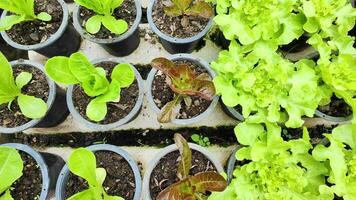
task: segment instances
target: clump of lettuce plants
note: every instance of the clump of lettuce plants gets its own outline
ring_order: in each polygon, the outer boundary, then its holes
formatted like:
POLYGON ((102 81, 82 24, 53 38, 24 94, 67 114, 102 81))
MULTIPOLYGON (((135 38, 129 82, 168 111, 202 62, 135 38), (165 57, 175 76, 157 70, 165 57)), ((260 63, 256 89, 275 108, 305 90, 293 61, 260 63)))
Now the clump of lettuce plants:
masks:
POLYGON ((198 16, 206 18, 210 18, 210 17, 214 16, 214 10, 212 6, 208 3, 203 1, 198 1, 194 2, 194 0, 172 0, 172 5, 164 7, 164 10, 166 14, 174 17, 181 16, 198 16))
POLYGON ((0 31, 7 30, 11 29, 13 25, 18 24, 22 22, 38 20, 45 21, 51 21, 52 17, 48 13, 44 12, 42 12, 36 15, 34 9, 34 0, 4 0, 0 1, 0 8, 7 11, 11 12, 12 14, 4 17, 0 22, 0 31))
POLYGON ((219 173, 213 172, 201 172, 195 175, 191 176, 189 174, 191 168, 192 162, 192 152, 186 140, 179 134, 174 134, 174 140, 179 150, 181 158, 178 166, 177 177, 181 180, 174 184, 169 186, 165 189, 157 196, 156 200, 188 200, 198 200, 207 199, 206 192, 210 192, 217 191, 215 192, 223 191, 227 187, 227 183, 225 179, 219 173))
POLYGON ((10 64, 4 55, 0 51, 0 72, 1 70, 0 77, 0 105, 7 104, 10 110, 12 102, 16 100, 19 106, 21 113, 26 117, 32 119, 38 119, 44 117, 47 111, 48 107, 46 103, 42 99, 27 95, 22 93, 21 89, 29 83, 32 79, 32 74, 27 72, 22 72, 14 79, 12 68, 10 64))
POLYGON ((13 199, 10 192, 11 188, 15 181, 19 179, 23 174, 23 162, 21 157, 17 150, 9 147, 0 146, 0 199, 3 200, 13 200, 13 199))
POLYGON ((114 10, 121 6, 124 0, 104 0, 106 1, 100 0, 74 0, 76 3, 82 6, 95 12, 96 14, 87 20, 86 24, 85 25, 87 31, 92 34, 95 34, 99 32, 102 26, 102 25, 106 28, 111 32, 117 34, 122 34, 127 31, 128 27, 128 23, 125 20, 121 19, 117 19, 113 16, 114 10))
POLYGON ((88 105, 86 109, 86 114, 89 119, 98 122, 102 121, 107 114, 107 102, 120 102, 120 97, 121 89, 129 87, 135 81, 135 74, 130 64, 124 63, 116 65, 111 74, 111 83, 106 77, 106 71, 101 67, 96 67, 92 64, 89 61, 80 51, 71 55, 69 58, 60 56, 49 59, 46 64, 45 68, 47 75, 57 83, 66 84, 79 84, 84 91, 88 96, 93 98, 88 105))
POLYGON ((175 94, 174 99, 166 104, 162 109, 160 114, 158 117, 158 122, 165 123, 169 122, 177 116, 181 107, 181 103, 184 99, 185 104, 189 107, 192 103, 191 96, 198 97, 211 101, 215 95, 215 88, 213 83, 209 74, 205 73, 198 75, 196 73, 188 64, 177 64, 170 60, 165 58, 157 58, 151 61, 151 66, 163 72, 168 78, 166 79, 169 86, 175 94))
POLYGON ((125 200, 121 197, 117 196, 111 196, 107 194, 103 186, 103 184, 107 175, 105 168, 96 168, 96 158, 94 153, 85 148, 80 148, 75 150, 74 150, 68 159, 68 167, 71 172, 87 181, 89 188, 72 196, 67 199, 70 200, 86 200, 90 199, 101 200, 125 200))

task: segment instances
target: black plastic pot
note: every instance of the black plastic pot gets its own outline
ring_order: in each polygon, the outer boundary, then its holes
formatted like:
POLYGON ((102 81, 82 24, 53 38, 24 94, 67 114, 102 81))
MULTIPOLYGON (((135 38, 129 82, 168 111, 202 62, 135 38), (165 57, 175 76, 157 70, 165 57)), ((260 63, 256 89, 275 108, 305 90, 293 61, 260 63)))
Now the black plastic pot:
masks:
MULTIPOLYGON (((52 127, 57 125, 63 122, 68 116, 69 112, 66 106, 66 101, 65 94, 64 90, 60 88, 51 80, 47 76, 47 82, 49 86, 49 96, 47 101, 48 109, 47 113, 45 117, 41 119, 34 119, 25 124, 18 127, 10 128, 0 127, 0 133, 14 133, 21 132, 27 129, 34 127, 52 127)), ((44 70, 42 65, 38 63, 32 61, 26 60, 18 60, 10 63, 13 67, 14 66, 21 64, 32 66, 40 70, 44 73, 44 70)))
POLYGON ((147 16, 148 22, 152 30, 159 36, 160 40, 160 41, 163 46, 168 52, 172 54, 183 53, 190 53, 194 51, 194 50, 202 39, 209 31, 212 26, 213 22, 213 16, 210 20, 206 27, 198 34, 192 37, 183 39, 181 38, 177 38, 169 36, 160 31, 157 27, 153 21, 152 14, 154 5, 156 4, 156 0, 151 0, 147 10, 147 16))
MULTIPOLYGON (((95 145, 87 147, 87 149, 91 150, 92 152, 101 151, 109 151, 117 154, 123 157, 129 164, 134 174, 135 178, 135 183, 136 187, 135 194, 133 200, 140 200, 141 196, 142 188, 142 183, 140 171, 138 166, 135 160, 124 150, 119 147, 113 145, 101 144, 99 145, 95 145)), ((70 172, 67 165, 65 165, 62 169, 58 178, 56 186, 56 200, 64 200, 65 198, 65 190, 68 179, 70 172)))
MULTIPOLYGON (((56 33, 52 35, 49 39, 41 43, 33 45, 24 45, 16 43, 10 39, 6 32, 7 31, 2 31, 1 34, 5 41, 14 48, 28 51, 29 50, 33 50, 43 55, 48 57, 61 56, 69 56, 78 50, 80 46, 81 40, 80 35, 76 32, 71 23, 69 23, 69 12, 66 3, 62 0, 56 0, 61 4, 63 12, 63 16, 62 23, 56 33)), ((7 11, 4 11, 1 16, 1 19, 7 15, 7 11)))
POLYGON ((6 143, 8 144, 4 144, 0 145, 1 146, 5 146, 13 148, 26 153, 32 157, 37 163, 40 169, 42 178, 42 189, 41 193, 39 197, 39 200, 46 200, 48 193, 50 189, 50 184, 49 171, 46 163, 41 154, 36 151, 30 147, 26 145, 14 143, 6 143))
POLYGON ((226 106, 222 101, 220 98, 220 103, 222 107, 224 112, 229 116, 242 122, 243 121, 245 120, 242 114, 240 113, 235 109, 231 107, 226 106))
POLYGON ((121 57, 126 56, 130 54, 137 49, 140 43, 139 29, 138 27, 140 23, 142 15, 142 11, 141 4, 139 0, 135 0, 136 10, 136 18, 133 24, 128 31, 121 35, 117 37, 110 39, 98 39, 91 35, 82 27, 79 14, 80 6, 76 4, 76 7, 73 13, 73 23, 75 28, 80 35, 84 38, 90 41, 98 44, 102 46, 106 51, 115 56, 121 57))

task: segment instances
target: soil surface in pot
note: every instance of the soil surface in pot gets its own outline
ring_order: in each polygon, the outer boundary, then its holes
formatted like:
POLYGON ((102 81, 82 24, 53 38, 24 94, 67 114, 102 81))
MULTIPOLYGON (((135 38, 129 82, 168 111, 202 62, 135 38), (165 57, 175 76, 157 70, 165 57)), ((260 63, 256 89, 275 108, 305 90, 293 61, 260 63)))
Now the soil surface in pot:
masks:
MULTIPOLYGON (((197 16, 186 16, 184 17, 180 16, 176 17, 172 17, 168 15, 164 12, 165 2, 164 0, 157 0, 152 9, 152 17, 153 21, 158 29, 164 33, 170 36, 178 38, 187 38, 192 37, 203 31, 207 25, 210 19, 205 18, 197 16)), ((194 3, 199 0, 193 0, 194 3)))
MULTIPOLYGON (((125 20, 128 24, 128 30, 132 27, 135 21, 136 17, 136 8, 135 1, 133 0, 124 0, 120 7, 116 8, 113 13, 112 16, 113 16, 117 19, 121 19, 125 20)), ((79 20, 82 27, 85 31, 85 25, 88 19, 97 14, 93 11, 81 6, 79 12, 79 20)), ((110 32, 109 30, 102 25, 100 31, 96 34, 92 35, 96 38, 103 39, 111 39, 116 37, 119 35, 110 32)), ((85 33, 89 34, 88 32, 85 33)))
MULTIPOLYGON (((160 110, 169 102, 173 100, 175 94, 166 82, 166 76, 159 70, 156 74, 152 84, 152 94, 155 103, 160 110)), ((177 117, 179 119, 189 119, 197 116, 204 112, 211 105, 211 101, 206 100, 199 97, 191 97, 192 102, 189 108, 183 100, 181 103, 181 108, 179 113, 177 117)), ((189 64, 191 68, 195 69, 195 70, 198 75, 203 73, 207 73, 206 69, 200 66, 194 64, 190 61, 175 61, 175 63, 184 63, 189 64)))
POLYGON ((6 31, 11 40, 19 44, 26 45, 32 45, 45 42, 54 34, 58 31, 59 28, 62 23, 63 15, 63 11, 61 5, 55 0, 35 0, 35 4, 34 8, 35 10, 35 14, 39 14, 41 12, 46 12, 52 16, 52 20, 48 22, 37 20, 25 22, 20 23, 13 26, 10 30, 6 31))
POLYGON ((328 105, 323 106, 319 106, 318 109, 321 112, 327 115, 335 117, 347 117, 351 115, 352 115, 352 110, 350 106, 342 99, 337 98, 336 96, 332 96, 331 101, 328 105))
MULTIPOLYGON (((30 72, 33 76, 32 80, 27 85, 22 88, 22 94, 33 96, 40 98, 46 102, 47 102, 49 94, 49 86, 47 82, 46 75, 40 70, 31 66, 27 65, 18 65, 13 67, 13 73, 15 78, 22 72, 30 72)), ((26 117, 21 113, 20 109, 16 100, 13 101, 9 111, 7 103, 0 105, 0 126, 4 127, 9 128, 17 127, 23 125, 32 120, 26 117)))
MULTIPOLYGON (((104 120, 99 122, 101 124, 110 124, 118 121, 122 119, 128 115, 134 107, 138 99, 139 93, 139 87, 136 79, 128 88, 121 88, 120 100, 118 103, 112 102, 107 103, 108 112, 104 120)), ((79 85, 75 85, 73 89, 73 95, 72 97, 75 109, 79 112, 82 117, 89 121, 91 121, 86 115, 86 108, 87 106, 93 98, 86 95, 83 89, 79 85)), ((107 78, 111 83, 111 79, 110 77, 113 70, 117 63, 111 62, 103 62, 95 65, 98 67, 102 67, 106 70, 107 78)), ((98 122, 93 122, 96 123, 98 122)))
MULTIPOLYGON (((154 199, 158 196, 159 193, 169 186, 179 181, 177 174, 178 167, 180 155, 178 150, 168 154, 162 158, 160 160, 156 166, 153 170, 151 174, 150 181, 150 190, 151 198, 154 199)), ((214 171, 217 172, 217 170, 211 161, 203 154, 198 151, 192 150, 192 166, 190 170, 190 175, 194 175, 200 172, 214 171)))
MULTIPOLYGON (((105 180, 103 185, 106 191, 109 195, 116 196, 121 196, 126 200, 130 200, 134 198, 135 190, 136 186, 134 173, 129 164, 123 157, 113 152, 105 151, 98 151, 95 152, 97 168, 103 168, 107 171, 107 176, 105 180)), ((67 184, 65 189, 66 193, 66 199, 77 193, 89 188, 88 187, 88 183, 82 178, 70 173, 67 184)))
POLYGON ((302 34, 302 36, 298 39, 293 40, 290 44, 280 46, 280 49, 285 52, 288 53, 296 53, 304 50, 310 46, 307 42, 307 40, 310 38, 302 34))
POLYGON ((11 186, 14 188, 11 192, 12 197, 16 200, 30 200, 39 199, 42 189, 42 176, 40 168, 36 160, 26 153, 19 151, 20 154, 23 161, 24 166, 23 171, 23 175, 11 186))

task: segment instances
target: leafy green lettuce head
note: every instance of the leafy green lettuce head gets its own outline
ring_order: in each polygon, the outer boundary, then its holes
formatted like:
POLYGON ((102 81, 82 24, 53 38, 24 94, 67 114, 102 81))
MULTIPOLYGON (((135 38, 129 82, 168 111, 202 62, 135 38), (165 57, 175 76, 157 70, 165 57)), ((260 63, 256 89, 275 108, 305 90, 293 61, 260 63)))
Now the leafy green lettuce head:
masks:
POLYGON ((248 163, 237 167, 234 172, 234 178, 228 188, 228 189, 221 193, 214 193, 208 200, 228 199, 251 200, 251 199, 270 200, 282 200, 311 199, 324 200, 333 199, 333 194, 329 192, 319 190, 319 187, 325 183, 325 176, 329 170, 323 164, 315 160, 309 152, 312 147, 308 132, 304 128, 303 138, 289 141, 284 141, 281 136, 281 128, 276 124, 267 123, 266 128, 261 124, 240 123, 235 129, 235 133, 240 144, 245 145, 236 153, 236 159, 241 160, 249 161, 248 163))

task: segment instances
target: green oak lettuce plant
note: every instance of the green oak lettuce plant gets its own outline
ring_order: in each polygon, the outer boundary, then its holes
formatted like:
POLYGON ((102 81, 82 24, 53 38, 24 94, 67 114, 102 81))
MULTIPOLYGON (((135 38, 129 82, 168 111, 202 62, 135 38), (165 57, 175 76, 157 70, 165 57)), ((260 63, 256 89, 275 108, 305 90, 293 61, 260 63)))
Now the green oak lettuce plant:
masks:
POLYGON ((7 11, 11 12, 12 14, 4 17, 0 22, 0 31, 9 30, 13 25, 18 24, 22 22, 38 20, 45 21, 51 21, 52 17, 48 13, 44 12, 42 12, 36 15, 34 9, 34 0, 1 0, 0 3, 0 8, 7 11))
POLYGON ((103 184, 107 175, 105 168, 96 168, 96 158, 94 153, 85 148, 80 148, 75 150, 74 150, 68 159, 68 167, 71 172, 76 175, 86 180, 89 186, 89 188, 72 196, 67 199, 70 200, 86 200, 90 199, 101 200, 125 200, 121 197, 115 196, 111 196, 107 194, 103 186, 103 184))
POLYGON ((48 108, 47 104, 41 99, 36 97, 27 95, 22 93, 21 89, 29 83, 32 79, 32 74, 27 72, 22 72, 14 79, 12 67, 4 55, 0 51, 0 105, 7 104, 10 110, 12 102, 16 100, 22 114, 26 117, 32 119, 39 119, 45 116, 48 108))
POLYGON ((12 148, 8 147, 1 146, 0 149, 0 199, 3 200, 13 200, 13 199, 10 192, 11 188, 11 187, 15 181, 19 179, 23 174, 23 162, 21 157, 17 150, 12 148))
POLYGON ((86 109, 86 114, 89 119, 98 122, 102 121, 105 117, 107 113, 107 102, 119 102, 120 98, 121 89, 129 87, 135 81, 135 74, 130 64, 124 63, 116 65, 111 74, 111 82, 108 81, 106 77, 106 71, 101 67, 96 67, 92 64, 89 61, 80 51, 71 55, 69 58, 60 56, 49 59, 46 64, 45 67, 46 72, 51 79, 58 83, 65 84, 79 84, 84 91, 88 96, 93 98, 88 105, 86 109))
POLYGON ((73 0, 78 4, 82 6, 95 12, 96 14, 87 20, 85 25, 86 29, 89 33, 94 34, 98 33, 103 25, 106 28, 111 32, 115 34, 122 34, 127 31, 128 27, 128 23, 122 19, 117 19, 113 16, 114 10, 121 6, 124 0, 73 0))

